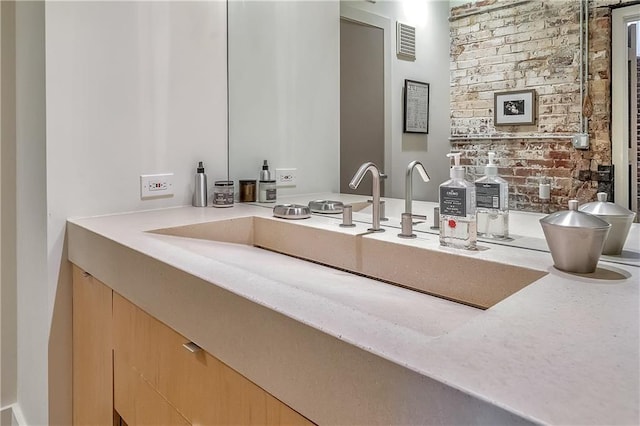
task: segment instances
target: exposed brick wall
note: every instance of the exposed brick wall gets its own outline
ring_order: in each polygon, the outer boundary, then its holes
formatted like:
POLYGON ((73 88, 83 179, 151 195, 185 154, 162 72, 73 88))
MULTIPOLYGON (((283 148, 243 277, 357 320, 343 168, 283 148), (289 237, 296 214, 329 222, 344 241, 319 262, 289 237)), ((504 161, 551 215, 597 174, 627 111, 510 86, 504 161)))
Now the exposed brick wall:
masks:
POLYGON ((597 181, 599 167, 611 164, 611 86, 610 82, 611 56, 611 5, 632 2, 621 0, 591 0, 589 10, 589 74, 588 89, 593 105, 593 114, 587 122, 591 145, 589 150, 577 150, 572 147, 570 136, 579 132, 582 107, 580 95, 579 1, 505 0, 484 0, 451 9, 451 118, 452 150, 463 151, 470 179, 476 178, 487 160, 486 151, 495 150, 501 160, 499 174, 510 182, 510 206, 521 210, 534 211, 566 209, 568 199, 577 198, 582 202, 593 200, 598 190, 611 190, 609 185, 597 181), (493 120, 494 92, 534 88, 537 94, 537 122, 529 126, 495 126, 493 120), (550 178, 552 197, 548 206, 538 201, 538 185, 542 177, 550 178))

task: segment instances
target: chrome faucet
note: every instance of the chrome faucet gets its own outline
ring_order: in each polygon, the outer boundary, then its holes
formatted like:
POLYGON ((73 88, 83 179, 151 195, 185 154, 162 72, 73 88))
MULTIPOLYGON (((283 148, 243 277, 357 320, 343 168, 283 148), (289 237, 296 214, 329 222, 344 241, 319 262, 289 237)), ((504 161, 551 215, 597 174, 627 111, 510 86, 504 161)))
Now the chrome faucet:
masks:
POLYGON ((424 182, 428 182, 430 179, 423 165, 418 161, 413 161, 408 166, 406 174, 405 191, 405 211, 401 216, 401 233, 397 235, 402 238, 414 238, 417 236, 413 232, 413 219, 426 220, 426 216, 422 215, 416 215, 412 213, 412 182, 413 170, 417 169, 424 182))
POLYGON ((405 213, 412 214, 412 178, 413 170, 417 169, 424 182, 429 182, 430 178, 425 169, 422 163, 416 160, 417 161, 413 161, 408 165, 406 173, 405 194, 405 213))
POLYGON ((367 171, 370 171, 372 175, 372 196, 373 200, 372 207, 372 227, 367 230, 374 232, 384 232, 384 229, 380 229, 380 185, 381 173, 377 166, 373 162, 368 162, 361 165, 354 175, 349 185, 350 189, 355 189, 359 186, 367 171))

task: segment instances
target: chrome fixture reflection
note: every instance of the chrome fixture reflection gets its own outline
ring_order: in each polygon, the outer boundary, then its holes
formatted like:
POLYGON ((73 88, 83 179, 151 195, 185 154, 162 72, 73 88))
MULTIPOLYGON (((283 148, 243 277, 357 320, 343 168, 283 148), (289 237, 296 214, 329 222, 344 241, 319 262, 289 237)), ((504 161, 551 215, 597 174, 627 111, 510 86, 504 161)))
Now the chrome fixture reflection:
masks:
POLYGON ((416 160, 417 161, 413 161, 408 165, 406 173, 405 192, 405 213, 412 214, 412 177, 414 169, 418 170, 419 173, 424 182, 429 182, 430 178, 424 167, 422 163, 416 160))
POLYGON ((349 184, 350 189, 356 189, 359 185, 367 172, 370 171, 372 175, 372 196, 373 200, 372 207, 372 227, 367 230, 374 232, 384 232, 384 229, 380 229, 380 185, 381 173, 378 167, 373 162, 368 162, 361 165, 359 169, 357 170, 349 184))

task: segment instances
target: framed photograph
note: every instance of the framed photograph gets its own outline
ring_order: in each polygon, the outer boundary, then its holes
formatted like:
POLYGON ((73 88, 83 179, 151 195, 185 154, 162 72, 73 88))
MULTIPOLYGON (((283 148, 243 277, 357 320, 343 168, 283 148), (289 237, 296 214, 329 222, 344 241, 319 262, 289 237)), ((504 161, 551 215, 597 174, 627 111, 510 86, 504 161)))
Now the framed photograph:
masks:
POLYGON ((429 110, 429 84, 427 83, 404 79, 404 120, 403 133, 423 133, 428 134, 429 110))
POLYGON ((502 92, 494 94, 494 126, 507 125, 530 125, 535 124, 536 116, 536 94, 535 90, 524 90, 520 91, 502 92))

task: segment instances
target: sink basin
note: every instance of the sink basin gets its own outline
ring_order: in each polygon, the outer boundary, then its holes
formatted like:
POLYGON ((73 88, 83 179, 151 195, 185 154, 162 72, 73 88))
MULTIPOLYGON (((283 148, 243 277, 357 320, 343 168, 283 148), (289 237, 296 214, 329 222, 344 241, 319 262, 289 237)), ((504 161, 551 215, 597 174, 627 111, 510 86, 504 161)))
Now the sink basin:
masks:
POLYGON ((254 246, 311 261, 454 301, 482 309, 487 309, 545 275, 546 272, 418 247, 414 245, 385 241, 367 233, 358 234, 356 230, 339 228, 335 230, 277 219, 251 216, 149 231, 158 234, 254 246))

